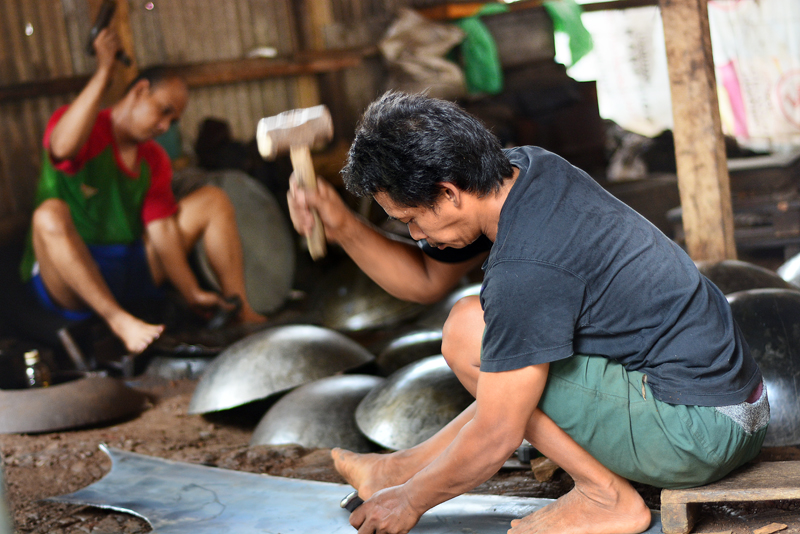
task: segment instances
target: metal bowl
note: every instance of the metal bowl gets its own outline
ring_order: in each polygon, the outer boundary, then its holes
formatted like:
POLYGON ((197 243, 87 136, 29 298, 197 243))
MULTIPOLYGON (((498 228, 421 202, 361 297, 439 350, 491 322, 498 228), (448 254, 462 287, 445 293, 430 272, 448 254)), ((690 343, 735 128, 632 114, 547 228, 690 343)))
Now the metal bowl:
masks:
POLYGON ((356 410, 356 421, 359 428, 370 439, 386 448, 397 450, 410 448, 426 440, 446 425, 472 403, 474 399, 458 380, 441 355, 437 355, 420 360, 398 371, 389 377, 385 383, 372 390, 361 402, 356 410))
POLYGON ((442 329, 424 329, 406 333, 390 341, 379 353, 376 360, 381 375, 388 376, 406 366, 423 358, 441 354, 442 338, 442 329))
POLYGON ((454 291, 447 297, 435 305, 416 320, 415 324, 421 327, 430 328, 437 328, 441 330, 448 317, 453 306, 461 299, 468 296, 476 296, 480 294, 481 284, 470 284, 454 291))
POLYGON ((328 448, 339 447, 358 452, 371 452, 377 450, 376 446, 361 434, 356 424, 354 413, 359 403, 370 391, 384 382, 383 378, 367 375, 341 375, 321 379, 301 386, 288 393, 273 405, 259 423, 250 441, 250 445, 277 445, 294 443, 310 448, 328 448))
POLYGON ((310 325, 292 325, 268 328, 235 342, 212 361, 199 381, 189 406, 189 414, 206 413, 229 409, 249 403, 312 381, 352 369, 374 360, 374 356, 362 346, 342 334, 329 329, 310 325))
POLYGON ((81 378, 43 388, 37 388, 14 390, 0 390, 0 433, 33 433, 57 431, 82 427, 111 421, 137 414, 143 410, 146 404, 146 396, 128 387, 118 379, 105 376, 95 376, 88 374, 81 378))
POLYGON ((326 327, 344 332, 353 332, 368 331, 394 327, 410 320, 418 315, 426 308, 422 305, 401 300, 389 294, 360 270, 352 260, 345 259, 337 267, 328 274, 319 286, 322 290, 315 295, 316 307, 321 315, 321 323, 326 327))
POLYGON ((786 446, 800 444, 800 397, 798 393, 797 379, 800 375, 800 292, 782 289, 756 289, 733 293, 727 297, 735 320, 739 326, 762 373, 769 396, 771 419, 763 446, 786 446))
POLYGON ((708 262, 704 261, 696 262, 699 271, 715 284, 725 295, 739 291, 768 288, 800 290, 798 287, 786 281, 773 271, 750 263, 736 260, 724 260, 717 262, 708 262))

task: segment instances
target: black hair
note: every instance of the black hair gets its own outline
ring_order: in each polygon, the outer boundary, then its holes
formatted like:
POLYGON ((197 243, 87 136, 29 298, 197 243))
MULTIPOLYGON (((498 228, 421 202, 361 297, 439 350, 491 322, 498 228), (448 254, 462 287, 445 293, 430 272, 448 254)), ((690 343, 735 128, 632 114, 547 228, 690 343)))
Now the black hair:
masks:
POLYGON ((410 207, 433 208, 442 192, 439 182, 450 182, 462 190, 483 196, 499 190, 504 180, 513 174, 512 166, 502 150, 499 140, 477 119, 455 104, 420 94, 409 94, 390 91, 371 104, 359 122, 354 140, 349 151, 347 164, 341 172, 347 189, 357 196, 373 195, 378 192, 384 192, 396 203, 410 207))
POLYGON ((148 80, 151 89, 155 87, 164 81, 175 78, 183 81, 183 77, 179 75, 175 69, 167 66, 159 65, 155 65, 146 68, 140 71, 136 77, 129 83, 125 91, 126 95, 140 80, 148 80))

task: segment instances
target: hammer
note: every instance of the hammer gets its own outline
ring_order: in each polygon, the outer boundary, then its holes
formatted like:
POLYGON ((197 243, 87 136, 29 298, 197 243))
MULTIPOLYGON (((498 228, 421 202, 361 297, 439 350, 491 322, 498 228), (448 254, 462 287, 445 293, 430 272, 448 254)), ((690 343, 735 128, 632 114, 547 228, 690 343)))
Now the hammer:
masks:
MULTIPOLYGON (((313 107, 287 111, 271 117, 262 118, 258 123, 256 136, 259 152, 264 159, 273 160, 278 154, 289 150, 293 169, 301 187, 308 189, 316 189, 316 177, 310 153, 310 146, 329 141, 333 134, 333 126, 330 113, 326 106, 320 105, 313 107)), ((311 257, 316 260, 326 256, 326 243, 323 224, 317 212, 313 209, 314 225, 311 234, 306 238, 311 257)))

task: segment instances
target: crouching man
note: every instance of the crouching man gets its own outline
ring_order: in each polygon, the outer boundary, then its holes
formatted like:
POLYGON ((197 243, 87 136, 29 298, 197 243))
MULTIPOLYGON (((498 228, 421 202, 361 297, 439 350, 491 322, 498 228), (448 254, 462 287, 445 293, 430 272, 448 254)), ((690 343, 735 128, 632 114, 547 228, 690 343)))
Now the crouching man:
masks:
POLYGON ((652 516, 629 480, 664 488, 692 487, 717 480, 758 454, 766 432, 770 410, 761 374, 735 322, 723 293, 700 274, 685 252, 634 211, 604 191, 593 179, 557 156, 532 146, 502 150, 496 138, 471 116, 451 103, 417 95, 388 93, 369 107, 359 125, 343 175, 350 192, 373 196, 389 215, 407 224, 412 237, 436 247, 463 248, 485 235, 493 242, 480 295, 457 303, 444 329, 443 354, 462 383, 477 400, 438 434, 416 447, 386 455, 361 455, 337 449, 332 452, 337 469, 366 502, 351 514, 350 523, 362 533, 408 533, 427 509, 472 489, 494 475, 524 438, 573 477, 575 488, 545 508, 511 523, 511 533, 637 533, 648 529, 652 516))

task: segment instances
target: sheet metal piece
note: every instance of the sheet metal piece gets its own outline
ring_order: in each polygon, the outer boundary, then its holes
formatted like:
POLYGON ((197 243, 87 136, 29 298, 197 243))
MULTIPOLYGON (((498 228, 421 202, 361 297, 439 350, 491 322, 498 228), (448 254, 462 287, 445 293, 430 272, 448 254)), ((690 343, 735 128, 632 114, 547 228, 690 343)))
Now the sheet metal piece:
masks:
POLYGON ((290 325, 270 328, 253 334, 234 343, 213 360, 199 381, 189 405, 189 414, 208 413, 237 407, 324 377, 355 368, 374 360, 374 356, 362 346, 337 331, 310 325, 290 325))
MULTIPOLYGON (((282 306, 290 294, 294 280, 296 255, 292 232, 286 219, 273 195, 256 180, 242 171, 228 170, 205 174, 206 183, 220 188, 226 192, 236 212, 236 220, 242 242, 246 293, 251 306, 258 312, 271 313, 282 306)), ((200 240, 196 249, 199 264, 205 280, 219 291, 219 284, 200 240)))
POLYGON ((376 364, 383 376, 388 376, 402 368, 423 358, 441 354, 442 329, 432 329, 416 330, 399 336, 386 345, 379 353, 376 359, 376 364))
MULTIPOLYGON (((45 499, 49 501, 93 506, 132 514, 146 520, 157 534, 352 534, 348 513, 338 504, 353 489, 346 485, 286 478, 227 470, 161 459, 114 449, 101 445, 101 449, 112 459, 112 470, 101 480, 75 493, 45 499)), ((470 532, 485 534, 505 534, 512 519, 527 515, 554 501, 546 499, 465 494, 437 506, 426 512, 411 533, 444 534, 462 534, 470 532)), ((653 512, 653 521, 646 534, 659 534, 661 530, 660 514, 653 512)))
POLYGON ((458 380, 441 355, 423 359, 403 368, 390 376, 384 384, 372 390, 362 401, 356 410, 356 421, 358 426, 367 437, 386 448, 398 450, 412 447, 424 441, 442 428, 472 403, 474 399, 458 380))
POLYGON ((764 444, 768 447, 800 445, 800 397, 798 390, 800 379, 800 292, 780 289, 756 289, 731 294, 727 296, 735 320, 740 328, 761 371, 767 388, 770 406, 771 418, 764 444))
POLYGON ((146 402, 145 395, 128 387, 118 379, 105 376, 86 376, 77 379, 43 388, 12 390, 0 390, 0 433, 36 433, 70 429, 107 422, 136 414, 144 409, 146 402))
POLYGON ((426 328, 437 328, 441 330, 452 308, 458 300, 467 296, 476 296, 480 294, 481 284, 472 284, 456 290, 447 297, 438 303, 419 317, 415 322, 416 325, 426 328))
POLYGON ((295 443, 308 448, 328 448, 339 447, 358 452, 375 452, 378 448, 361 433, 356 424, 354 413, 359 403, 370 391, 384 382, 383 378, 367 375, 341 375, 321 379, 301 386, 285 395, 273 405, 258 424, 251 438, 250 445, 275 445, 295 443))
POLYGON ((767 288, 800 290, 800 287, 788 282, 775 272, 751 263, 735 260, 725 260, 717 262, 700 261, 696 263, 698 270, 716 285, 726 295, 740 291, 767 288))
POLYGON ((426 306, 398 299, 388 293, 373 281, 350 259, 344 259, 340 265, 330 272, 319 285, 321 289, 314 297, 316 307, 321 315, 321 323, 326 327, 344 332, 355 332, 375 330, 385 328, 391 328, 414 318, 424 310, 426 306))

